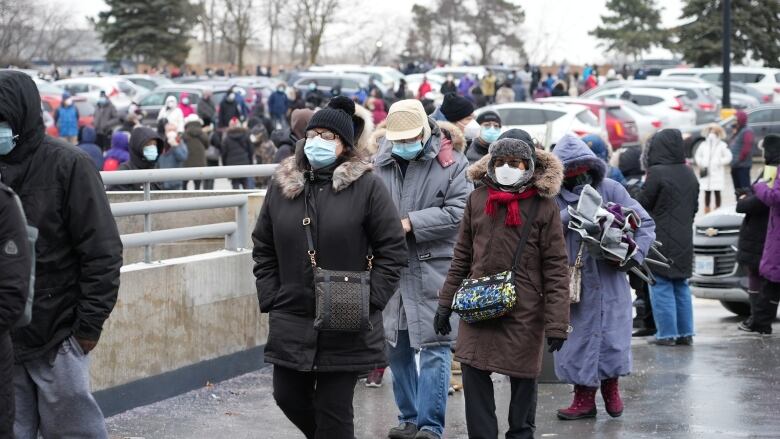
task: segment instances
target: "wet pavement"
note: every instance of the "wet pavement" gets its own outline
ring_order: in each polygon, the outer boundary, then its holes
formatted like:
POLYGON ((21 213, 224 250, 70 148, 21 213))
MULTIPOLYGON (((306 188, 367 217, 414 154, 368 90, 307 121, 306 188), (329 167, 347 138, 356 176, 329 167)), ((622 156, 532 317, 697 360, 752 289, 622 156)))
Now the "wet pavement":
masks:
MULTIPOLYGON (((694 347, 662 347, 648 344, 646 338, 633 341, 634 373, 621 381, 626 408, 622 417, 614 419, 607 415, 600 400, 598 419, 566 422, 557 420, 555 410, 570 403, 571 386, 559 384, 540 384, 537 416, 537 438, 701 438, 705 439, 748 438, 780 438, 780 335, 762 336, 742 333, 735 328, 739 320, 714 301, 695 300, 697 334, 694 347)), ((110 438, 167 438, 296 439, 303 438, 274 404, 271 387, 271 367, 108 418, 110 438)), ((382 389, 368 389, 359 383, 354 399, 357 439, 385 438, 387 429, 395 424, 396 414, 388 370, 382 389)), ((463 395, 461 391, 449 398, 445 438, 466 438, 463 395)), ((509 384, 505 377, 494 375, 499 421, 505 431, 509 384)))

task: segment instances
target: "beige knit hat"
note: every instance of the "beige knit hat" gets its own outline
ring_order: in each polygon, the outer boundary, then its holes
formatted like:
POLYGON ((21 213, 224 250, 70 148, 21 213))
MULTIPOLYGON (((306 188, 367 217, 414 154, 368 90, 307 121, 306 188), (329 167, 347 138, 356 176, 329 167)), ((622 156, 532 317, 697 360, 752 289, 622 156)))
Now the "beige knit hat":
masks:
POLYGON ((391 105, 386 121, 386 139, 392 141, 408 139, 414 138, 423 132, 423 144, 425 144, 431 135, 431 129, 428 122, 428 117, 421 102, 415 99, 405 99, 397 102, 391 105))

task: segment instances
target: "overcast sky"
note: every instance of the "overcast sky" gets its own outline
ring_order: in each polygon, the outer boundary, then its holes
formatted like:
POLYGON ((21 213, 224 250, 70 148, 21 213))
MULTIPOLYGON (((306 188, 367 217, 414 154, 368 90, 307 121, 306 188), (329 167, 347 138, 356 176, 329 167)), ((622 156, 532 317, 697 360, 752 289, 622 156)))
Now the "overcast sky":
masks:
MULTIPOLYGON (((587 33, 601 23, 600 16, 606 13, 606 0, 514 0, 525 8, 526 16, 524 27, 526 37, 525 46, 534 63, 549 63, 567 60, 571 63, 596 62, 603 62, 607 57, 598 46, 598 42, 587 33)), ((377 17, 378 23, 382 23, 381 31, 388 32, 387 23, 399 23, 398 32, 405 34, 410 21, 412 5, 416 3, 432 4, 434 0, 363 0, 362 4, 371 6, 365 7, 366 13, 377 17)), ((57 5, 66 4, 82 18, 82 23, 86 26, 84 16, 93 15, 106 8, 104 0, 64 0, 57 5)), ((664 27, 678 24, 683 0, 658 0, 658 4, 663 8, 662 17, 664 27)), ((656 50, 648 56, 668 56, 668 51, 656 50)))

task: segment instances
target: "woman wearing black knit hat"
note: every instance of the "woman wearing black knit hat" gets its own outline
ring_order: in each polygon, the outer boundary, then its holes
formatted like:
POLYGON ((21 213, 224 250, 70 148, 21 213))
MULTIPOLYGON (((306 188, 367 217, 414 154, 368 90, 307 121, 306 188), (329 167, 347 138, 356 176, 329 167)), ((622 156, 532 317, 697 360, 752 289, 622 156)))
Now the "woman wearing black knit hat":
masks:
MULTIPOLYGON (((269 333, 265 348, 265 361, 274 364, 273 383, 275 401, 291 422, 309 439, 354 439, 352 398, 359 373, 386 365, 382 310, 398 286, 400 272, 407 259, 405 236, 399 215, 384 184, 372 173, 372 166, 363 160, 355 145, 354 104, 347 99, 334 98, 328 106, 314 114, 306 129, 304 146, 280 165, 269 188, 253 235, 254 247, 253 256, 260 311, 269 314, 269 333), (370 293, 367 305, 368 321, 361 330, 349 332, 334 330, 315 318, 319 315, 315 302, 315 263, 317 269, 356 272, 370 271, 370 293)), ((336 306, 326 320, 338 322, 340 309, 336 306)))

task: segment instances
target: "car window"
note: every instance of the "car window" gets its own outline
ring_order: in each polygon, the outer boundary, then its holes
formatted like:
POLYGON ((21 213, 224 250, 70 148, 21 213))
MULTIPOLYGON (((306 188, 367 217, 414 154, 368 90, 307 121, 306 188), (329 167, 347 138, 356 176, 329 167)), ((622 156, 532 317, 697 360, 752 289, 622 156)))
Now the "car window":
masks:
POLYGON ((632 94, 631 101, 635 103, 640 106, 648 106, 657 104, 663 101, 665 99, 658 97, 654 96, 642 95, 632 94))
MULTIPOLYGON (((707 81, 721 81, 721 73, 707 73, 700 75, 700 78, 707 81)), ((733 77, 732 80, 736 80, 733 77)))
MULTIPOLYGON (((565 112, 549 110, 545 110, 544 112, 546 119, 546 121, 553 121, 558 119, 566 114, 565 112)), ((589 110, 586 111, 590 112, 589 110)))
POLYGON ((74 104, 78 112, 80 117, 89 116, 93 116, 95 111, 94 105, 87 101, 75 101, 74 104))
POLYGON ((506 108, 497 110, 501 118, 503 125, 542 125, 546 123, 546 117, 543 110, 520 108, 506 108))
POLYGON ((761 110, 753 112, 749 116, 749 121, 752 125, 752 123, 766 123, 772 121, 772 110, 761 110))
POLYGON ((731 80, 739 82, 748 83, 756 83, 761 81, 765 76, 764 74, 756 73, 731 73, 731 80))
POLYGON ((141 86, 151 90, 152 89, 156 88, 157 84, 153 81, 145 79, 137 78, 135 78, 131 80, 131 81, 141 86))
POLYGON ((599 126, 598 120, 594 114, 589 110, 583 110, 576 115, 577 119, 582 122, 588 125, 596 127, 599 126))
MULTIPOLYGON (((632 120, 631 116, 627 112, 620 108, 611 108, 607 110, 608 115, 613 118, 618 119, 623 121, 632 120)), ((644 110, 637 106, 637 111, 642 113, 646 113, 644 110)))
POLYGON ((776 73, 778 74, 775 74, 775 82, 776 82, 780 83, 780 73, 776 73))
POLYGON ((776 123, 780 123, 780 109, 774 109, 772 113, 772 116, 771 121, 776 123))
POLYGON ((683 77, 691 77, 695 76, 695 72, 676 72, 668 75, 666 76, 683 77))
POLYGON ((152 93, 142 98, 139 105, 142 106, 163 106, 166 95, 167 96, 165 92, 159 92, 157 93, 152 93))
POLYGON ((62 87, 71 94, 87 93, 91 90, 87 84, 73 83, 69 83, 71 84, 66 84, 62 87))
POLYGON ((360 86, 358 82, 354 80, 350 79, 343 79, 342 82, 342 86, 341 84, 342 89, 357 90, 361 87, 360 86))
POLYGON ((129 96, 134 96, 136 93, 136 89, 135 89, 126 82, 124 81, 119 81, 118 83, 118 87, 121 92, 129 96))

